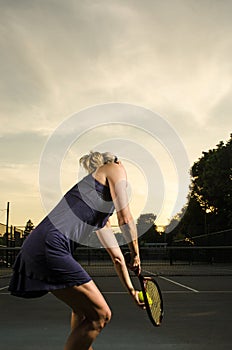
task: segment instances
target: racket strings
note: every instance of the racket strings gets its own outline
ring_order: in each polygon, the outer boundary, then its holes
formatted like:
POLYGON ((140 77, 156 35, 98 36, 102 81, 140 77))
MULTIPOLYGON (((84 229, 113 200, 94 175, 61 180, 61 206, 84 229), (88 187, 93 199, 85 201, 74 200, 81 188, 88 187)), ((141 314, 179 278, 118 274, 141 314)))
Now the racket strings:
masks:
POLYGON ((162 307, 161 304, 161 300, 158 289, 157 288, 155 284, 151 281, 147 281, 146 286, 146 291, 148 294, 152 302, 150 305, 150 310, 153 318, 157 325, 158 324, 161 322, 162 307))

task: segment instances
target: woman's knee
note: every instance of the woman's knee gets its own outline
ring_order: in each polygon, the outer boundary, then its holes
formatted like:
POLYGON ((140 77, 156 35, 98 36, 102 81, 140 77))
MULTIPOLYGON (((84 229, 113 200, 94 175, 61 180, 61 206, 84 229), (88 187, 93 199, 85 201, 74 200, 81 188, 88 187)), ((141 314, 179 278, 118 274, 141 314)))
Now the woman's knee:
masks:
POLYGON ((74 319, 73 325, 75 329, 76 325, 84 322, 87 327, 93 328, 100 329, 104 328, 106 324, 110 321, 111 317, 111 311, 108 305, 104 299, 102 295, 93 282, 92 281, 86 284, 76 287, 67 288, 63 290, 57 291, 53 291, 53 294, 72 308, 74 315, 80 315, 75 318, 82 317, 79 321, 74 319))
POLYGON ((111 311, 107 304, 105 306, 99 309, 91 315, 88 314, 84 315, 86 314, 81 315, 81 317, 74 312, 76 311, 73 311, 72 317, 75 321, 75 319, 79 321, 78 324, 82 323, 86 325, 86 327, 90 330, 95 330, 99 332, 110 322, 111 318, 111 311))
POLYGON ((98 310, 97 317, 96 319, 89 320, 93 329, 99 332, 110 322, 111 318, 111 311, 108 306, 104 308, 103 308, 100 310, 98 310))

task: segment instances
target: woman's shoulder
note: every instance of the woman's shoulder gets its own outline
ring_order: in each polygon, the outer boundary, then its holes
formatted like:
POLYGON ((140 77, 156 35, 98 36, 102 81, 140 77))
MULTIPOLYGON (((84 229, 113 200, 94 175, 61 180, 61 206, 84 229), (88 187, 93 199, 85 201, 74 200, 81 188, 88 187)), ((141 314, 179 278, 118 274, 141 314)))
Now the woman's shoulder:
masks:
POLYGON ((125 178, 127 177, 125 168, 121 162, 117 163, 114 163, 106 164, 104 169, 106 177, 109 178, 125 178))
POLYGON ((109 179, 113 179, 117 180, 121 178, 126 178, 126 172, 124 167, 121 162, 117 162, 119 163, 109 163, 105 164, 100 167, 92 174, 96 180, 97 179, 100 182, 104 184, 107 184, 109 179))

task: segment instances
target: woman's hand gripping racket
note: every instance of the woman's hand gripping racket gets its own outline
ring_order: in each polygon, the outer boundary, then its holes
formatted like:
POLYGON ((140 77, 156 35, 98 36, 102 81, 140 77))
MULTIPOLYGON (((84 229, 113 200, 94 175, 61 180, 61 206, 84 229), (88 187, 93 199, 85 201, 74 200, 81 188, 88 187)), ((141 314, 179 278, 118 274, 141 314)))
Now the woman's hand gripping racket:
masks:
MULTIPOLYGON (((147 313, 150 320, 154 326, 160 326, 162 321, 164 312, 163 309, 163 301, 161 291, 157 282, 152 278, 143 276, 142 273, 138 274, 137 271, 134 271, 138 278, 141 286, 141 290, 146 308, 147 313)), ((131 258, 130 253, 126 253, 125 256, 125 260, 128 267, 130 268, 130 262, 131 258)))

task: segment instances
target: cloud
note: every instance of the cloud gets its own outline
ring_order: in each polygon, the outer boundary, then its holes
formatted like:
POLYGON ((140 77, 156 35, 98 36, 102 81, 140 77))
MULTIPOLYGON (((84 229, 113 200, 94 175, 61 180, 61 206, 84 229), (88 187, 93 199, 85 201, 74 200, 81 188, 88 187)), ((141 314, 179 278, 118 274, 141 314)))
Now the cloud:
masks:
POLYGON ((46 137, 40 134, 30 132, 32 133, 9 134, 5 134, 0 137, 0 155, 1 163, 8 164, 37 164, 40 158, 41 150, 47 139, 46 137))
MULTIPOLYGON (((138 0, 114 0, 82 1, 68 0, 14 1, 0 1, 1 22, 0 27, 0 70, 1 78, 0 85, 1 157, 3 165, 36 163, 49 134, 67 117, 92 105, 110 102, 125 102, 143 106, 161 114, 170 122, 182 139, 192 162, 200 155, 201 151, 214 146, 220 140, 228 137, 231 127, 231 58, 232 54, 231 35, 232 26, 231 15, 232 5, 231 1, 202 0, 197 2, 193 0, 142 1, 138 0), (211 131, 206 134, 206 129, 211 131)), ((12 181, 14 171, 8 169, 12 181)), ((137 116, 132 115, 131 120, 135 120, 137 116)), ((104 133, 99 132, 100 136, 105 137, 104 133)), ((79 123, 87 123, 84 119, 79 123)), ((141 137, 140 143, 146 139, 141 137)))
POLYGON ((165 104, 170 103, 174 109, 178 106, 187 111, 191 111, 197 122, 201 123, 213 101, 225 93, 230 79, 228 74, 230 51, 227 33, 232 29, 228 14, 231 4, 227 2, 202 1, 200 7, 193 1, 175 1, 156 1, 104 1, 92 2, 61 1, 7 2, 2 8, 4 16, 1 32, 3 36, 1 64, 2 70, 2 101, 4 114, 14 119, 14 123, 6 124, 8 128, 46 129, 51 130, 56 125, 56 121, 86 105, 107 101, 141 101, 160 108, 165 108, 165 104), (19 123, 22 118, 26 121, 25 126, 19 123))
POLYGON ((229 131, 230 128, 231 130, 232 124, 232 87, 230 87, 230 88, 226 94, 222 96, 220 100, 215 103, 210 112, 211 112, 209 118, 210 118, 210 122, 215 124, 214 125, 217 127, 223 126, 227 126, 229 131))

